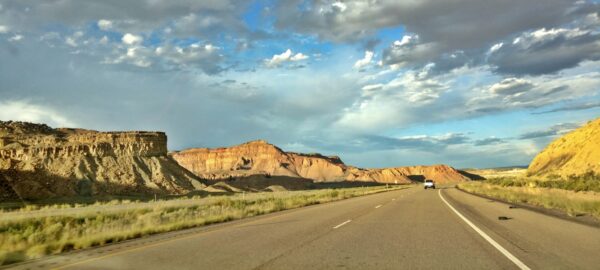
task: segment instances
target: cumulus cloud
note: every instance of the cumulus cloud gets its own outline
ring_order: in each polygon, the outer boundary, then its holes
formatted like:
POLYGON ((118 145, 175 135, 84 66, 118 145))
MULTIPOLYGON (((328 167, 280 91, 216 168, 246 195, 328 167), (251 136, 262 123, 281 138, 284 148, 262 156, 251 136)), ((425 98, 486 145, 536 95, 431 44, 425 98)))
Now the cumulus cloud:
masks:
POLYGON ((195 67, 207 74, 215 74, 220 72, 224 69, 220 65, 222 61, 222 56, 219 52, 220 48, 210 44, 205 44, 195 43, 185 47, 169 45, 160 46, 153 48, 142 46, 131 46, 119 51, 114 55, 104 59, 103 63, 108 64, 130 64, 138 67, 145 68, 153 67, 158 70, 166 71, 169 70, 191 70, 195 67))
MULTIPOLYGON (((374 132, 383 128, 406 123, 410 123, 424 116, 421 111, 431 106, 435 107, 436 103, 440 98, 449 88, 448 82, 422 76, 421 72, 408 71, 399 75, 393 79, 385 83, 373 84, 366 85, 362 87, 361 98, 356 101, 352 106, 345 109, 343 113, 335 124, 343 129, 360 130, 367 132, 374 132)), ((430 110, 432 112, 440 109, 430 110)))
POLYGON ((30 103, 31 102, 20 100, 11 100, 7 101, 0 101, 0 120, 24 121, 38 123, 46 123, 53 126, 60 127, 76 127, 75 123, 59 113, 54 109, 39 105, 30 103))
POLYGON ((107 57, 102 63, 109 64, 117 64, 126 63, 131 64, 138 67, 145 68, 149 67, 153 64, 150 58, 152 54, 150 49, 143 47, 131 47, 126 49, 126 52, 121 54, 114 58, 107 57))
POLYGON ((519 75, 533 75, 553 73, 565 69, 573 67, 586 60, 600 60, 600 34, 596 31, 583 29, 575 27, 573 28, 541 28, 536 30, 523 33, 513 39, 511 43, 495 48, 494 53, 490 55, 488 62, 500 73, 519 75))
POLYGON ((5 34, 9 32, 9 30, 8 26, 2 25, 0 25, 0 34, 5 34))
POLYGON ((210 44, 202 44, 196 43, 184 48, 175 46, 162 46, 155 49, 154 54, 162 61, 166 62, 167 65, 174 65, 179 69, 187 69, 191 67, 195 67, 201 69, 207 74, 215 74, 223 70, 223 69, 220 65, 222 58, 219 52, 220 48, 210 44))
POLYGON ((5 19, 19 26, 20 30, 31 30, 49 21, 71 26, 81 26, 88 23, 103 20, 111 21, 113 29, 123 32, 146 32, 151 31, 170 23, 175 19, 182 18, 191 14, 195 14, 200 17, 212 16, 219 19, 219 23, 201 31, 196 30, 194 34, 213 36, 223 32, 223 30, 249 32, 240 21, 241 15, 249 1, 215 0, 190 1, 186 0, 158 1, 133 0, 117 4, 110 1, 95 2, 75 0, 70 0, 47 2, 41 2, 33 0, 4 0, 6 13, 5 19))
POLYGON ((266 58, 265 63, 267 67, 277 67, 281 65, 286 62, 294 62, 308 59, 310 57, 309 56, 299 53, 293 54, 291 50, 287 49, 286 51, 280 54, 275 54, 271 59, 267 59, 266 58))
POLYGON ((8 39, 8 41, 13 42, 17 42, 23 40, 24 36, 19 34, 15 34, 17 35, 14 35, 8 39))
POLYGON ((332 8, 331 1, 315 1, 303 4, 298 0, 278 1, 275 11, 278 15, 275 25, 281 29, 290 29, 304 33, 314 34, 323 39, 341 42, 359 40, 373 35, 378 29, 403 25, 408 31, 419 34, 426 42, 440 43, 442 47, 453 49, 477 47, 493 42, 499 37, 541 26, 562 24, 585 10, 594 10, 589 4, 575 4, 571 1, 551 0, 544 2, 511 0, 507 1, 484 2, 475 0, 443 1, 428 0, 420 1, 398 1, 392 0, 370 1, 344 1, 344 9, 332 8), (545 12, 538 12, 543 6, 545 12))
POLYGON ((511 77, 478 89, 474 89, 466 104, 471 114, 484 114, 497 113, 515 109, 534 108, 538 108, 560 102, 586 97, 594 94, 595 89, 600 87, 600 75, 596 72, 559 77, 548 75, 547 76, 516 78, 511 77))
POLYGON ((382 64, 397 69, 404 66, 418 67, 434 61, 437 69, 442 72, 468 64, 481 64, 487 61, 500 73, 516 75, 531 74, 546 74, 573 67, 582 61, 598 59, 598 43, 597 32, 599 4, 593 2, 552 0, 543 4, 535 1, 522 1, 514 0, 489 3, 473 0, 464 0, 444 2, 430 0, 422 1, 399 1, 387 0, 371 2, 357 1, 344 1, 343 8, 333 8, 331 1, 317 1, 301 4, 296 0, 278 1, 275 11, 278 16, 275 24, 278 28, 316 35, 322 39, 337 42, 358 42, 374 37, 376 32, 381 28, 402 26, 410 34, 390 44, 382 53, 382 64), (460 51, 468 59, 460 59, 462 64, 450 56, 460 51), (573 36, 576 31, 588 32, 587 36, 573 36), (526 43, 528 39, 540 40, 537 44, 526 43), (570 29, 570 33, 556 29, 570 29), (541 7, 546 12, 537 12, 541 7), (522 41, 514 43, 513 39, 522 41))
MULTIPOLYGON (((463 148, 472 147, 492 150, 471 153, 500 155, 499 160, 514 162, 506 153, 524 153, 520 151, 500 151, 515 142, 525 145, 536 140, 512 140, 492 137, 472 139, 467 131, 414 136, 394 136, 414 127, 420 131, 438 123, 447 130, 447 122, 517 111, 545 111, 588 108, 594 104, 580 103, 596 96, 600 85, 599 64, 593 46, 598 43, 598 4, 581 1, 485 1, 467 0, 445 1, 428 0, 420 1, 305 1, 297 0, 265 2, 260 10, 250 9, 247 1, 185 0, 163 1, 133 0, 117 5, 110 1, 94 2, 75 0, 53 1, 7 0, 0 14, 0 24, 11 27, 0 38, 0 60, 1 100, 19 100, 25 96, 40 98, 44 108, 60 108, 60 114, 92 128, 121 129, 156 129, 168 131, 171 147, 220 146, 262 137, 277 143, 300 142, 314 150, 330 149, 335 154, 346 154, 344 144, 352 145, 349 150, 375 156, 369 149, 394 150, 394 157, 411 156, 400 149, 408 149, 424 160, 465 159, 463 148), (8 38, 18 34, 27 35, 20 43, 8 42, 8 38), (358 50, 366 52, 362 60, 348 58, 358 50), (545 69, 534 60, 537 56, 549 62, 545 69), (290 50, 270 51, 287 45, 303 53, 290 50), (304 65, 307 59, 319 61, 319 65, 304 65), (325 134, 344 134, 344 139, 329 137, 325 134), (51 25, 61 25, 52 33, 46 33, 51 25), (249 21, 243 14, 258 15, 249 21), (513 57, 521 62, 507 63, 513 57), (203 132, 208 125, 212 132, 203 132)), ((527 159, 536 151, 530 149, 520 158, 527 159)), ((389 159, 378 157, 377 163, 389 159)))
POLYGON ((376 90, 381 89, 384 87, 384 84, 378 83, 380 84, 374 84, 366 85, 361 88, 364 91, 372 91, 376 90))
POLYGON ((354 63, 354 68, 359 69, 361 69, 371 63, 374 55, 374 52, 372 51, 365 51, 365 55, 364 58, 360 59, 354 63))
POLYGON ((78 31, 72 34, 72 35, 65 38, 65 44, 72 47, 77 47, 79 46, 78 42, 81 37, 83 37, 84 33, 82 31, 78 31))
POLYGON ((527 91, 533 88, 534 86, 532 83, 526 80, 517 78, 508 78, 492 85, 489 89, 490 92, 497 95, 516 95, 527 91))
POLYGON ((107 31, 111 29, 112 29, 113 25, 112 21, 104 19, 100 19, 102 20, 98 20, 97 25, 98 26, 100 30, 107 31))
POLYGON ((494 44, 491 48, 490 47, 489 53, 493 53, 497 51, 502 48, 502 46, 505 44, 502 42, 494 44))
POLYGON ((396 66, 398 67, 408 65, 420 65, 429 61, 435 57, 438 49, 436 44, 432 43, 422 43, 418 35, 404 35, 402 39, 394 41, 390 46, 383 51, 383 55, 382 64, 396 66))
POLYGON ((129 45, 138 45, 142 43, 143 41, 143 37, 138 35, 136 35, 129 33, 125 33, 127 34, 123 35, 122 40, 123 43, 129 45))

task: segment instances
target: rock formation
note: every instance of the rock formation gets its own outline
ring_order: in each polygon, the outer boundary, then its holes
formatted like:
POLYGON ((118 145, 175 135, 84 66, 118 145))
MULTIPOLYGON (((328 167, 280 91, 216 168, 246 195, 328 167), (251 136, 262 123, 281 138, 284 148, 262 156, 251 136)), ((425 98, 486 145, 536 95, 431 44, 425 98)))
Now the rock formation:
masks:
POLYGON ((45 125, 20 122, 0 122, 0 200, 18 197, 28 199, 45 198, 59 196, 118 194, 180 194, 205 187, 195 175, 180 166, 167 155, 166 136, 163 132, 101 132, 78 129, 53 129, 45 125))
POLYGON ((557 139, 551 143, 540 153, 533 159, 526 173, 531 176, 545 176, 554 175, 563 177, 580 175, 588 173, 600 174, 600 118, 589 122, 585 125, 557 139))
POLYGON ((471 180, 453 168, 446 165, 420 166, 377 169, 361 169, 344 164, 338 156, 325 156, 318 154, 304 154, 289 152, 285 152, 279 148, 264 141, 258 140, 227 148, 210 149, 206 148, 197 148, 171 153, 172 157, 181 165, 202 178, 214 180, 225 180, 233 178, 247 177, 252 175, 283 176, 311 179, 318 182, 360 181, 386 183, 409 183, 427 178, 441 183, 471 180))

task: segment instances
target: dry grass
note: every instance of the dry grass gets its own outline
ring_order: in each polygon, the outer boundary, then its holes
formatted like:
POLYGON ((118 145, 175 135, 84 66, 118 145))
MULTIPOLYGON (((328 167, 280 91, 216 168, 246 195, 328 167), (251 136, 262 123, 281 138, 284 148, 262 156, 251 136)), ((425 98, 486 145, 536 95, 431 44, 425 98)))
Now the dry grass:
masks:
POLYGON ((19 218, 8 218, 0 219, 0 265, 13 263, 76 249, 81 249, 148 235, 249 217, 282 210, 317 204, 386 191, 405 188, 406 186, 389 188, 375 187, 300 191, 255 193, 213 197, 169 200, 153 202, 112 202, 94 205, 61 205, 55 206, 24 208, 14 212, 4 212, 5 217, 12 215, 19 218))
POLYGON ((541 187, 534 185, 528 185, 526 181, 525 184, 512 186, 508 185, 503 186, 499 184, 490 183, 486 182, 465 182, 458 185, 460 188, 470 192, 484 195, 515 203, 525 203, 539 206, 551 209, 556 209, 564 211, 573 216, 580 214, 588 214, 600 219, 600 193, 589 191, 577 191, 562 189, 541 187))

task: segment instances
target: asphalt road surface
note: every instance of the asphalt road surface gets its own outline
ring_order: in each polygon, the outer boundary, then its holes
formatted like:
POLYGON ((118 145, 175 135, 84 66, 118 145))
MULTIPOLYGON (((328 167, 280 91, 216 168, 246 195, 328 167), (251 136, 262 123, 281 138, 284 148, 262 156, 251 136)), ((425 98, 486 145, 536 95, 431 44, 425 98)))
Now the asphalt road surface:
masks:
POLYGON ((158 235, 84 251, 71 253, 16 266, 21 269, 277 269, 600 269, 600 229, 544 215, 524 209, 509 209, 508 205, 467 194, 453 188, 424 191, 421 187, 383 193, 276 213, 258 217, 195 229, 158 235), (507 216, 509 220, 499 220, 498 216, 507 216))

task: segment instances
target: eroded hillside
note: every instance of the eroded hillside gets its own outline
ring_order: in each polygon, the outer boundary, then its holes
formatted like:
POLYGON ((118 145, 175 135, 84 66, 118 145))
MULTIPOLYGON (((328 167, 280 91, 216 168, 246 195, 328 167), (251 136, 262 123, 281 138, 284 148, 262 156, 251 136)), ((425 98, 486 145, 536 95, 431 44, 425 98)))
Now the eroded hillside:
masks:
POLYGON ((375 169, 361 169, 344 164, 338 156, 325 156, 318 154, 305 154, 286 152, 275 146, 261 140, 225 148, 196 148, 172 153, 173 158, 183 166, 202 178, 214 180, 225 180, 234 178, 247 177, 253 175, 284 176, 311 179, 317 182, 360 181, 384 183, 408 183, 425 179, 432 179, 440 183, 464 181, 471 179, 448 165, 419 166, 375 169))
POLYGON ((544 176, 555 175, 565 177, 573 175, 577 176, 591 172, 596 174, 600 174, 600 118, 589 122, 585 125, 555 140, 533 159, 528 169, 527 174, 531 176, 544 176))
POLYGON ((16 197, 28 199, 62 196, 116 194, 182 194, 205 186, 196 176, 180 166, 167 155, 167 136, 161 132, 101 132, 78 129, 54 129, 45 125, 20 122, 0 122, 0 197, 4 199, 12 199, 16 197))

